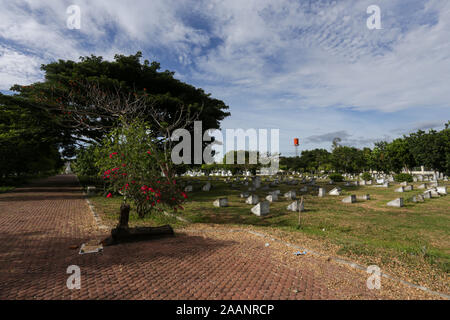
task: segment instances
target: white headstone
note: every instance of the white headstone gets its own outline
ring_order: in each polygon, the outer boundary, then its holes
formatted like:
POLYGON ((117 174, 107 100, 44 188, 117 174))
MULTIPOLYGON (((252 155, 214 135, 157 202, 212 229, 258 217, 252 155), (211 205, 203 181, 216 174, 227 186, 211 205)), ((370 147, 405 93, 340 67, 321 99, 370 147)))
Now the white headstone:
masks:
POLYGON ((438 186, 437 188, 437 192, 442 195, 446 195, 447 193, 447 187, 445 186, 438 186))
POLYGON ((356 195, 351 195, 347 197, 346 197, 343 199, 342 200, 343 203, 355 203, 356 201, 356 195))
POLYGON ((293 211, 296 212, 303 212, 304 210, 304 203, 301 201, 299 200, 297 200, 291 203, 291 204, 287 206, 287 210, 293 211))
POLYGON ((398 198, 396 199, 391 201, 387 203, 387 206, 398 207, 403 207, 403 198, 398 198))
POLYGON ((370 195, 368 194, 363 195, 357 196, 357 199, 364 200, 370 200, 370 195))
POLYGON ((295 200, 296 198, 296 192, 291 190, 291 191, 288 192, 284 194, 284 197, 289 200, 295 200))
POLYGON ((186 192, 192 192, 193 190, 193 186, 191 185, 189 185, 185 187, 184 190, 186 192))
POLYGON ((326 192, 327 191, 323 188, 319 188, 318 196, 320 197, 324 197, 326 192))
POLYGON ((334 195, 339 196, 341 193, 341 189, 338 187, 334 188, 327 194, 332 195, 334 195))
POLYGON ((213 203, 214 206, 217 207, 227 207, 228 205, 228 199, 226 198, 218 198, 220 199, 216 199, 213 203))
POLYGON ((277 194, 272 193, 270 194, 267 196, 266 195, 266 200, 270 202, 273 202, 278 200, 278 198, 277 194))
POLYGON ((423 194, 423 198, 426 199, 430 199, 432 198, 431 191, 425 191, 423 194))
POLYGON ((256 195, 251 195, 246 199, 246 203, 249 204, 255 205, 256 204, 259 202, 259 197, 256 195))
POLYGON ((260 202, 254 206, 251 210, 252 213, 258 216, 263 216, 268 214, 270 210, 270 203, 267 201, 262 201, 264 202, 260 202))

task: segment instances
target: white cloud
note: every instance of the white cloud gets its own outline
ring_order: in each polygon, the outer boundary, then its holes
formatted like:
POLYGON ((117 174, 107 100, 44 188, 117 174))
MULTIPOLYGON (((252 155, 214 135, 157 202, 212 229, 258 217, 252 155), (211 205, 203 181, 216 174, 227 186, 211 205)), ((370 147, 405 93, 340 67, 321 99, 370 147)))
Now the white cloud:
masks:
POLYGON ((179 78, 202 87, 231 106, 232 117, 224 121, 224 126, 244 127, 246 126, 283 128, 282 136, 288 141, 292 135, 306 137, 344 130, 355 140, 362 141, 360 131, 371 140, 387 131, 412 127, 414 123, 439 121, 449 117, 450 109, 450 2, 435 0, 424 3, 418 0, 405 3, 388 0, 377 0, 381 10, 382 30, 368 30, 366 26, 367 8, 373 1, 357 1, 223 0, 188 1, 166 0, 139 1, 87 0, 56 1, 50 0, 16 2, 0 0, 0 70, 2 74, 0 89, 4 90, 14 83, 28 83, 42 77, 38 65, 57 59, 76 59, 82 55, 97 54, 111 60, 115 53, 130 54, 142 49, 146 59, 165 60, 168 68, 180 70, 179 78), (66 7, 72 4, 79 5, 82 13, 80 30, 67 30, 66 25, 66 7), (390 113, 396 119, 383 117, 382 113, 390 113), (300 118, 290 118, 291 113, 298 114, 300 118), (358 110, 356 114, 350 113, 349 109, 358 110))
POLYGON ((41 76, 39 69, 41 67, 38 59, 13 51, 0 45, 0 89, 7 90, 14 84, 30 84, 39 80, 40 80, 41 76))

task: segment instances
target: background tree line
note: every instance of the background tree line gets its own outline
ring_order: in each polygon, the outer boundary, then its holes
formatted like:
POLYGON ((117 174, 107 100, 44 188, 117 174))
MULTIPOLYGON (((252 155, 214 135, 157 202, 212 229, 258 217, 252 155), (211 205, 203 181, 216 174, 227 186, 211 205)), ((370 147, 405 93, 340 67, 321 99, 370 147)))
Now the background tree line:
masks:
POLYGON ((414 133, 396 139, 391 142, 381 141, 376 143, 372 149, 368 148, 359 149, 354 147, 340 145, 334 140, 331 153, 324 149, 303 150, 300 157, 280 157, 280 169, 304 172, 310 172, 314 173, 322 171, 329 172, 353 173, 355 174, 372 170, 381 171, 387 173, 391 172, 400 173, 403 169, 408 170, 421 166, 450 175, 450 121, 445 124, 444 130, 437 131, 432 129, 427 132, 420 130, 414 133))

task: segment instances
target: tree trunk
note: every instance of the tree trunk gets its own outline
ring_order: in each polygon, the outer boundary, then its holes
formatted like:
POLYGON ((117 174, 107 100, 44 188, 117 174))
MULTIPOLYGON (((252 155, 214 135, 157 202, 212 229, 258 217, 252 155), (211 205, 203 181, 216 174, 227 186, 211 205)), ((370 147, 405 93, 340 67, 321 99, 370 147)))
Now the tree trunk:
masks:
POLYGON ((121 228, 125 229, 128 228, 129 215, 130 209, 130 205, 128 204, 122 203, 121 207, 120 208, 120 214, 119 223, 117 227, 117 228, 121 228))

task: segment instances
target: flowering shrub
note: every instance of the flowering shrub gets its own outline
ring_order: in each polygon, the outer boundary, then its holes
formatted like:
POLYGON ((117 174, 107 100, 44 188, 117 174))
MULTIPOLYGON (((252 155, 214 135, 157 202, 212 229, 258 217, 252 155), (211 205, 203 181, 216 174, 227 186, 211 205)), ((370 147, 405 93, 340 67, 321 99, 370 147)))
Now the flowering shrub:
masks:
POLYGON ((170 161, 168 161, 170 154, 164 154, 158 147, 158 140, 152 137, 150 128, 140 122, 135 122, 130 125, 123 125, 112 131, 102 144, 101 151, 104 155, 97 164, 102 170, 103 177, 110 187, 111 192, 106 197, 111 197, 114 192, 122 195, 125 203, 130 199, 134 204, 140 218, 154 210, 161 210, 162 205, 175 210, 184 208, 180 205, 187 199, 187 195, 178 188, 170 161))

